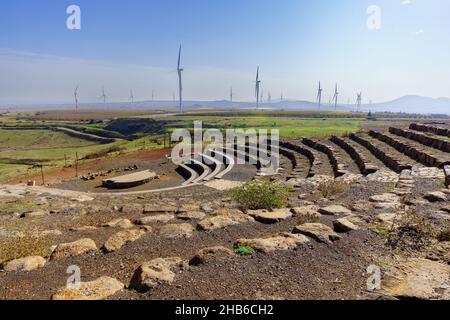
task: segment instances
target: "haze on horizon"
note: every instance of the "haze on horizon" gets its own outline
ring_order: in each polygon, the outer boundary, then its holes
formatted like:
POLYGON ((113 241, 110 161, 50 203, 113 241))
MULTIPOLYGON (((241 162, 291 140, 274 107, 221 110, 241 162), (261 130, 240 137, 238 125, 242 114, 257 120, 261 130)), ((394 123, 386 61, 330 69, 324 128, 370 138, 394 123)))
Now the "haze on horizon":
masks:
POLYGON ((352 0, 343 1, 327 0, 233 0, 221 1, 199 0, 194 1, 168 0, 134 1, 117 0, 110 2, 103 0, 42 1, 3 0, 0 12, 0 105, 15 104, 72 103, 74 86, 80 84, 80 102, 99 102, 103 85, 110 102, 127 100, 132 88, 136 100, 149 100, 154 89, 156 100, 170 100, 177 89, 176 60, 179 43, 183 44, 184 94, 185 100, 215 100, 228 99, 230 87, 233 87, 235 101, 254 101, 254 79, 257 64, 261 67, 262 88, 266 96, 270 90, 273 99, 279 99, 281 93, 288 99, 315 101, 318 81, 322 82, 325 103, 332 97, 335 82, 339 83, 340 103, 354 102, 357 91, 363 91, 364 103, 371 99, 374 103, 391 100, 410 94, 434 97, 450 96, 448 85, 450 81, 450 44, 447 40, 450 32, 450 2, 446 0, 352 0), (66 26, 66 8, 73 3, 81 7, 82 30, 68 30, 66 26), (367 9, 371 4, 381 7, 381 30, 367 29, 367 9))

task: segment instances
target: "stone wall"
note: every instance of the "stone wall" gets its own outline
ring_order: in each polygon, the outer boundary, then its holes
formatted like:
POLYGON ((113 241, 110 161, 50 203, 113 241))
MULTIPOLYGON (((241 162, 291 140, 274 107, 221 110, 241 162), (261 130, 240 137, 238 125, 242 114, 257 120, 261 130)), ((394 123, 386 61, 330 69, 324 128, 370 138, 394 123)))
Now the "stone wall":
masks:
POLYGON ((368 140, 355 134, 350 134, 350 138, 360 144, 366 148, 388 167, 398 173, 402 172, 404 170, 413 168, 412 166, 401 162, 377 147, 372 143, 368 140))
POLYGON ((347 172, 344 167, 343 167, 339 156, 336 152, 332 147, 314 140, 308 138, 304 138, 302 141, 304 144, 321 152, 325 153, 328 157, 333 168, 336 177, 344 176, 347 172))
POLYGON ((432 133, 438 135, 450 137, 450 129, 438 127, 431 126, 419 124, 412 123, 409 128, 412 130, 432 133))
POLYGON ((434 148, 440 150, 444 152, 450 152, 450 141, 447 141, 429 136, 424 134, 413 131, 405 130, 398 128, 394 128, 389 128, 389 132, 396 135, 401 136, 420 143, 426 146, 434 148))
POLYGON ((440 159, 434 155, 432 155, 425 151, 419 150, 412 146, 405 143, 399 141, 389 136, 379 132, 371 131, 370 130, 369 135, 381 141, 386 143, 394 148, 398 151, 427 166, 438 167, 442 167, 446 164, 444 159, 440 159))
POLYGON ((352 158, 358 166, 361 172, 365 175, 371 174, 379 170, 377 168, 361 154, 351 145, 341 138, 336 136, 333 136, 330 140, 339 146, 347 152, 352 158))

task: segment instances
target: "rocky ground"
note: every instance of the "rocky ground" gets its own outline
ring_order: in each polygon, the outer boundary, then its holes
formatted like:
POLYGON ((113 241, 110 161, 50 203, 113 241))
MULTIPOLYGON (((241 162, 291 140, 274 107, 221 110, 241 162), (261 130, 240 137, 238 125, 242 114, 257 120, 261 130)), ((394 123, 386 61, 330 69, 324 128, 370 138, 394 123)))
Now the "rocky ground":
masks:
MULTIPOLYGON (((96 195, 38 187, 0 186, 0 260, 3 265, 0 274, 0 298, 5 299, 287 299, 450 299, 450 202, 450 190, 444 185, 445 177, 442 168, 429 167, 393 149, 396 160, 411 164, 411 168, 398 172, 385 165, 385 160, 362 148, 357 149, 379 170, 365 175, 352 156, 330 140, 315 141, 332 148, 330 152, 314 145, 300 145, 316 157, 299 153, 294 158, 282 156, 283 173, 271 179, 293 186, 287 208, 270 211, 244 210, 229 198, 228 188, 214 188, 214 184, 200 186, 163 193, 135 195, 96 195), (72 281, 79 273, 82 283, 74 286, 72 281), (378 273, 382 283, 377 283, 378 273)), ((237 169, 220 184, 234 186, 236 181, 246 180, 251 169, 237 169)))

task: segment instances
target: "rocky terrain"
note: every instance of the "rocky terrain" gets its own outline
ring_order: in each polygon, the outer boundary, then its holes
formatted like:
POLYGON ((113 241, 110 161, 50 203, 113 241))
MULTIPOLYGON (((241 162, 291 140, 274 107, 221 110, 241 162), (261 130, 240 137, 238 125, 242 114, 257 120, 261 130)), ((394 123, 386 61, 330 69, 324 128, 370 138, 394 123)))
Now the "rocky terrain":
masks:
MULTIPOLYGON (((280 146, 281 169, 278 174, 268 177, 258 175, 260 168, 235 166, 218 179, 196 183, 186 188, 151 193, 115 194, 83 193, 78 186, 74 191, 62 190, 68 183, 54 184, 58 187, 0 186, 0 298, 5 299, 89 299, 289 299, 450 299, 450 168, 448 130, 432 124, 413 124, 408 128, 392 128, 387 132, 374 130, 356 133, 346 137, 310 138, 299 141, 283 141, 280 146), (273 210, 247 210, 230 198, 229 190, 247 181, 250 174, 257 179, 276 181, 291 187, 287 207, 273 210), (74 281, 79 274, 82 283, 74 281)), ((194 172, 197 179, 202 174, 194 172)))

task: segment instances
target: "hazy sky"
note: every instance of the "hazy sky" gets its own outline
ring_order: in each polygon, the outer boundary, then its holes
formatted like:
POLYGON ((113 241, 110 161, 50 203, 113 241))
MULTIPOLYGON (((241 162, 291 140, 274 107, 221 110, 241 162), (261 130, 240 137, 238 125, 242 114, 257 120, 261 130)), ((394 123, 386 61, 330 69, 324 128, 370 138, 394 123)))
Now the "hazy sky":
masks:
POLYGON ((386 101, 409 93, 435 97, 450 96, 450 1, 445 0, 136 0, 2 0, 0 7, 0 104, 17 103, 60 103, 72 101, 74 87, 80 82, 80 102, 99 102, 103 85, 111 101, 127 101, 131 87, 137 100, 149 99, 154 89, 156 99, 172 99, 172 95, 177 89, 176 61, 179 43, 183 44, 183 56, 185 99, 228 99, 230 87, 233 86, 236 100, 253 100, 256 65, 260 65, 263 92, 270 91, 274 100, 282 93, 289 99, 315 100, 318 81, 322 81, 325 101, 331 97, 335 82, 339 83, 342 103, 355 100, 357 91, 363 90, 365 100, 386 101), (81 7, 81 30, 68 30, 66 26, 67 8, 71 3, 81 7), (370 30, 367 26, 368 15, 367 8, 373 4, 381 8, 381 30, 370 30))

